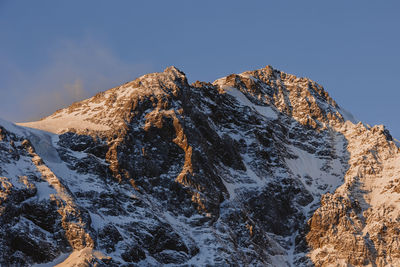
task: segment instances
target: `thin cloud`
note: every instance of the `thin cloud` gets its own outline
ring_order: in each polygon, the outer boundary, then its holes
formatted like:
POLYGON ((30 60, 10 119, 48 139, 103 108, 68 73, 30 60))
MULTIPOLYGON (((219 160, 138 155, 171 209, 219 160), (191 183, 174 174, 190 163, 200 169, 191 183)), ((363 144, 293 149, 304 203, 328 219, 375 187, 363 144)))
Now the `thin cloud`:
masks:
POLYGON ((80 79, 76 79, 74 83, 72 84, 65 84, 64 87, 68 93, 69 94, 73 97, 74 101, 78 101, 84 98, 85 94, 85 90, 84 90, 82 81, 80 79))
POLYGON ((7 112, 13 114, 12 120, 21 121, 25 121, 36 120, 45 116, 49 115, 58 109, 65 107, 75 102, 89 97, 97 93, 131 80, 146 73, 153 71, 153 65, 147 62, 133 63, 135 64, 125 62, 114 54, 112 50, 92 39, 89 38, 79 42, 67 41, 60 42, 51 50, 48 62, 41 68, 34 72, 18 71, 17 79, 13 83, 11 88, 7 89, 12 91, 9 96, 16 96, 18 104, 11 108, 16 108, 12 113, 9 109, 7 112))

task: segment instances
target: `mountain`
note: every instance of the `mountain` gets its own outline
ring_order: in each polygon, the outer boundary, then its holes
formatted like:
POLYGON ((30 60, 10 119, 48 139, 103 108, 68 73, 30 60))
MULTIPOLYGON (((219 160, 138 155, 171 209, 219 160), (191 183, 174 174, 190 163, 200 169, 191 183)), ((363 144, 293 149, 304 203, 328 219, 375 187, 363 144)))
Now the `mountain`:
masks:
POLYGON ((0 266, 244 266, 400 266, 400 150, 388 131, 382 125, 371 127, 357 121, 331 98, 322 86, 306 78, 300 78, 268 67, 227 76, 212 83, 200 82, 189 84, 184 73, 172 66, 159 73, 148 74, 60 110, 39 121, 16 125, 0 120, 0 266))

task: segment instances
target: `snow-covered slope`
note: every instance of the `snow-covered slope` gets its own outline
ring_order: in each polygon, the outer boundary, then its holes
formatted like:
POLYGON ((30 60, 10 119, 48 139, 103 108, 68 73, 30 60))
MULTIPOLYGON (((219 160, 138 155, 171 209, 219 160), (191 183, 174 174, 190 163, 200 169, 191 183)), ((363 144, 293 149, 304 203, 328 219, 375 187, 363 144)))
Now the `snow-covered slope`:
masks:
POLYGON ((183 72, 171 66, 161 73, 149 74, 61 110, 40 121, 17 125, 0 120, 0 265, 70 266, 74 264, 113 266, 338 266, 345 265, 397 266, 400 260, 398 241, 400 194, 399 186, 400 162, 399 149, 383 126, 367 127, 357 121, 331 98, 322 86, 306 78, 299 78, 268 67, 262 69, 229 75, 212 83, 196 82, 189 85, 183 72))

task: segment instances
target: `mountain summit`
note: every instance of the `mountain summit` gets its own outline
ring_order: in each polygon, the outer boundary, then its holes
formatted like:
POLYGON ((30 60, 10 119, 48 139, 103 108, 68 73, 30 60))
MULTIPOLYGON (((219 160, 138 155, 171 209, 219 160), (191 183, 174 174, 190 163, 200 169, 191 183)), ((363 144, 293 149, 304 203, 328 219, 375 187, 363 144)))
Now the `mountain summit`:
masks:
POLYGON ((210 83, 200 82, 189 84, 184 73, 172 66, 159 73, 148 74, 60 110, 42 120, 16 125, 0 120, 0 265, 9 266, 78 266, 262 266, 400 266, 400 151, 384 126, 369 127, 357 121, 334 101, 322 86, 311 80, 284 73, 268 66, 262 69, 230 75, 210 83))

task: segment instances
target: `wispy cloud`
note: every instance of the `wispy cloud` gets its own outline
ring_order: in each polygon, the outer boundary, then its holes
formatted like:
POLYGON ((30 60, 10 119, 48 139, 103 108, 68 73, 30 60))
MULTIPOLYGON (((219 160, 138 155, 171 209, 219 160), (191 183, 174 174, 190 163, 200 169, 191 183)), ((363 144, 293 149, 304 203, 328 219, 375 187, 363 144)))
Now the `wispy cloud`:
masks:
POLYGON ((85 92, 84 90, 82 81, 80 79, 76 79, 74 83, 70 84, 67 84, 63 87, 66 89, 67 93, 71 95, 75 101, 77 101, 81 99, 85 96, 85 92))
POLYGON ((106 90, 110 88, 131 80, 143 74, 154 71, 154 68, 150 62, 128 63, 120 58, 109 48, 90 38, 78 42, 74 41, 66 41, 58 42, 51 50, 48 61, 39 69, 26 71, 18 69, 14 71, 13 83, 7 87, 8 93, 0 101, 1 108, 0 115, 6 106, 7 110, 8 119, 19 121, 27 121, 37 119, 49 115, 56 110, 93 95, 98 92, 106 90), (13 101, 14 105, 7 105, 6 101, 13 101))

